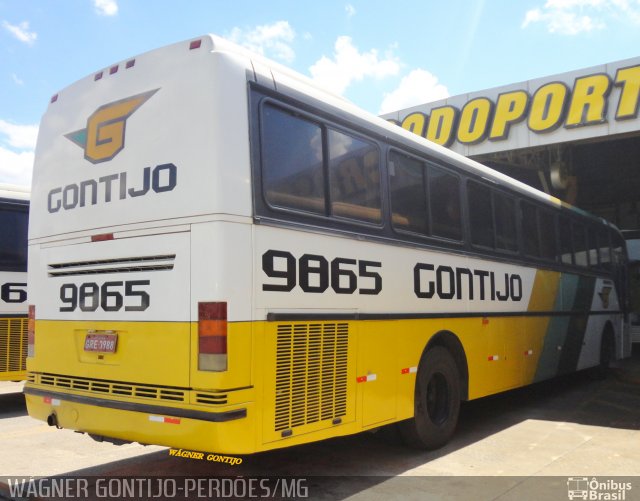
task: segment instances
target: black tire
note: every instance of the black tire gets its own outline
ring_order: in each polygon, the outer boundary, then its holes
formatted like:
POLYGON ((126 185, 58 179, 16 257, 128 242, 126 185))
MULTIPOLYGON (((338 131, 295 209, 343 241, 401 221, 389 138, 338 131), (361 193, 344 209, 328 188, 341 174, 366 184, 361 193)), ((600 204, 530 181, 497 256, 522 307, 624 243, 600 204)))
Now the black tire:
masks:
POLYGON ((424 353, 419 364, 416 382, 414 400, 414 418, 400 423, 399 428, 402 436, 406 444, 412 447, 431 450, 441 447, 451 439, 457 424, 460 407, 460 375, 456 364, 450 352, 444 347, 436 346, 424 353))
POLYGON ((610 327, 606 327, 603 332, 602 336, 600 354, 600 364, 594 369, 596 379, 602 380, 607 378, 611 364, 615 359, 615 344, 613 332, 610 327))

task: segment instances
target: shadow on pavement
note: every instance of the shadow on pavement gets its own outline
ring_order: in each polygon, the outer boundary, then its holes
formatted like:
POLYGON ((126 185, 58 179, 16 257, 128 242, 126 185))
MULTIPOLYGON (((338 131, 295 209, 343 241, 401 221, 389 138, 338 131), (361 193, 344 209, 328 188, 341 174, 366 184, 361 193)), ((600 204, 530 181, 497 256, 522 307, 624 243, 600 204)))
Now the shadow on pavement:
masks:
POLYGON ((10 418, 22 416, 26 416, 27 414, 25 399, 22 392, 15 392, 11 393, 0 393, 0 421, 5 418, 10 418))

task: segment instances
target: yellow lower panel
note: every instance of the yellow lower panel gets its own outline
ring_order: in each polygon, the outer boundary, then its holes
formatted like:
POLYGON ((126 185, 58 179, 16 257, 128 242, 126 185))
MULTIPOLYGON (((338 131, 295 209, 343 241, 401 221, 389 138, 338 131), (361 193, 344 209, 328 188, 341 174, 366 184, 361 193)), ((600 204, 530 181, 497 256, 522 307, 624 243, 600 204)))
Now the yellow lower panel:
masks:
POLYGON ((35 326, 35 357, 27 358, 28 370, 34 372, 67 375, 100 379, 185 387, 189 386, 190 334, 190 322, 120 322, 98 321, 59 321, 37 320, 35 326), (114 353, 105 353, 85 351, 85 337, 92 331, 115 333, 117 337, 117 347, 114 353))
POLYGON ((9 372, 0 372, 0 381, 21 381, 26 379, 27 375, 27 371, 11 371, 9 372))
MULTIPOLYGON (((45 420, 54 411, 62 427, 131 441, 222 453, 245 454, 350 434, 412 417, 416 371, 424 348, 433 336, 446 331, 456 336, 464 349, 469 373, 469 399, 473 399, 529 383, 549 318, 495 317, 346 321, 282 321, 229 324, 229 371, 221 373, 201 374, 195 362, 193 325, 144 323, 119 325, 52 322, 36 323, 36 359, 30 359, 29 367, 34 373, 34 382, 26 384, 26 394, 31 389, 59 394, 57 405, 40 396, 26 395, 30 415, 45 420), (246 417, 221 423, 181 417, 180 424, 153 421, 149 414, 64 400, 64 392, 129 403, 153 404, 135 397, 137 389, 123 397, 124 386, 134 383, 149 387, 161 385, 185 393, 180 402, 154 402, 158 406, 168 407, 211 412, 247 409, 246 417), (100 360, 96 354, 83 353, 83 338, 89 328, 118 330, 119 351, 100 360), (104 391, 99 384, 106 380, 119 382, 105 396, 91 392, 104 391), (145 340, 150 337, 156 342, 149 345, 145 340)), ((164 398, 160 388, 156 398, 164 398)))

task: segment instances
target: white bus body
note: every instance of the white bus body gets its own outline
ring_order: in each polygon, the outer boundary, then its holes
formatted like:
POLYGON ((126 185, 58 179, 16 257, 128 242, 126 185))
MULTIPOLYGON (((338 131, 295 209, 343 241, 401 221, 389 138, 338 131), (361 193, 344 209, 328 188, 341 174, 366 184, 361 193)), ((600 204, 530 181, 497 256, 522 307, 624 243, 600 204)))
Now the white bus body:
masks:
POLYGON ((603 339, 610 335, 615 358, 625 355, 628 342, 613 274, 602 272, 612 261, 608 234, 616 230, 593 218, 606 237, 609 257, 594 261, 601 271, 563 273, 558 263, 547 266, 471 252, 460 242, 441 249, 411 238, 394 240, 387 218, 388 202, 379 209, 342 204, 343 216, 329 220, 302 214, 281 222, 261 215, 257 208, 268 205, 257 186, 261 108, 286 95, 286 106, 317 109, 317 115, 366 135, 433 156, 439 163, 455 165, 457 179, 467 175, 551 211, 561 209, 557 200, 363 112, 342 99, 317 89, 309 80, 212 35, 156 50, 121 62, 78 81, 55 95, 41 123, 35 163, 29 235, 29 280, 36 324, 34 356, 29 359, 30 380, 24 392, 33 417, 100 436, 223 452, 252 452, 352 433, 413 417, 417 370, 428 341, 452 342, 449 334, 459 331, 461 350, 456 357, 463 379, 460 398, 474 398, 601 363, 603 339), (328 389, 323 398, 305 382, 302 389, 288 371, 294 370, 298 335, 304 336, 304 361, 327 365, 327 372, 309 369, 302 378, 328 389), (222 351, 210 352, 204 338, 226 328, 222 351), (221 316, 202 316, 201 304, 223 305, 221 316), (577 334, 572 317, 585 316, 577 334), (379 222, 362 222, 378 213, 379 222))

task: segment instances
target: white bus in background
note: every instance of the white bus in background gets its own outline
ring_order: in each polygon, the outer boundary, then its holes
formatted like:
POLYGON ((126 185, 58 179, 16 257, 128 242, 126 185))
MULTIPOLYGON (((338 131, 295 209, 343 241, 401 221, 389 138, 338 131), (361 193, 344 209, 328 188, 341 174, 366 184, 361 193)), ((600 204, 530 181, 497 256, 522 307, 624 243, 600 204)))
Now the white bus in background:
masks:
POLYGON ((0 183, 0 381, 14 381, 26 379, 27 333, 27 246, 29 199, 29 189, 0 183))

